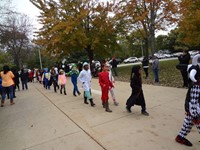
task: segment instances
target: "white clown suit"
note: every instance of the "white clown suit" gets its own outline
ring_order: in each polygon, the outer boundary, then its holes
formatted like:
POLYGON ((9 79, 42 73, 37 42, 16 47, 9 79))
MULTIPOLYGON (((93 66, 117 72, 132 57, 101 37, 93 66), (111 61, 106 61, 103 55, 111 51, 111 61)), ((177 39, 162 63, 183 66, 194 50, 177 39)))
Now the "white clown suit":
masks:
POLYGON ((191 84, 188 90, 185 102, 185 106, 186 116, 184 120, 183 126, 182 126, 181 130, 175 140, 179 143, 183 144, 187 146, 192 146, 192 143, 188 140, 185 137, 189 134, 191 130, 194 125, 197 127, 199 134, 200 132, 200 65, 200 54, 199 54, 195 56, 192 61, 192 65, 188 66, 188 70, 190 81, 191 79, 191 84))

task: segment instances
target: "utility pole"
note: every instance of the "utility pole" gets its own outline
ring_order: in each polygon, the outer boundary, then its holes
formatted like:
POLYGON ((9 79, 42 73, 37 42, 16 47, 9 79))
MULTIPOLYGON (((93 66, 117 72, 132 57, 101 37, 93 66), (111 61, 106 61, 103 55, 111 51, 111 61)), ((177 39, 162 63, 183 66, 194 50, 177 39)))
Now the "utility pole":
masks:
POLYGON ((40 47, 38 50, 39 55, 40 67, 41 71, 43 69, 41 57, 40 47))

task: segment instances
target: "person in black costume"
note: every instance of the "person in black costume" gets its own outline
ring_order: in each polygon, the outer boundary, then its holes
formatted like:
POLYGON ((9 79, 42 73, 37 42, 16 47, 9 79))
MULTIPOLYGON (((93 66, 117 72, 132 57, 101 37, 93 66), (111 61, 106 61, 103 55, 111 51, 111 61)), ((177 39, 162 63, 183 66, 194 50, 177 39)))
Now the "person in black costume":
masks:
POLYGON ((190 56, 189 52, 185 50, 184 52, 183 50, 183 55, 182 55, 178 57, 179 63, 179 64, 184 65, 186 65, 186 67, 181 69, 181 71, 180 69, 181 73, 183 80, 183 87, 188 87, 188 78, 187 65, 189 64, 190 60, 190 56))
POLYGON ((130 83, 130 85, 132 89, 132 93, 130 97, 128 99, 126 103, 126 107, 127 111, 131 113, 131 107, 135 105, 138 105, 142 107, 141 113, 144 115, 148 116, 149 114, 146 110, 146 106, 143 92, 142 88, 142 84, 141 71, 142 71, 140 66, 133 66, 131 74, 130 83))

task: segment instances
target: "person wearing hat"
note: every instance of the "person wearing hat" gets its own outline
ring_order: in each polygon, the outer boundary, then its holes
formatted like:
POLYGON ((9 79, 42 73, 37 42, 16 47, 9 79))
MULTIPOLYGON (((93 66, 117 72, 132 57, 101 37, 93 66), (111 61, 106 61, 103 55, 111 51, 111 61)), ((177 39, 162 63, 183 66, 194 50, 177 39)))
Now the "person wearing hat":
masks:
POLYGON ((110 110, 108 101, 109 97, 108 98, 109 89, 113 87, 113 85, 111 81, 109 79, 109 74, 108 70, 109 66, 108 64, 103 64, 102 67, 102 72, 99 73, 99 83, 101 87, 102 95, 101 97, 103 108, 105 108, 105 111, 108 112, 112 112, 112 110, 110 110))
POLYGON ((199 133, 200 133, 200 54, 198 54, 194 56, 192 61, 192 65, 189 65, 187 69, 189 74, 189 77, 192 83, 191 84, 188 90, 185 101, 185 112, 186 116, 185 117, 184 122, 180 131, 176 137, 175 139, 177 143, 183 144, 187 146, 191 146, 193 145, 186 137, 190 132, 192 128, 194 125, 196 126, 199 133))
POLYGON ((141 71, 142 71, 140 66, 138 64, 137 66, 133 66, 130 79, 131 80, 130 85, 132 89, 132 93, 130 97, 128 99, 126 103, 126 108, 129 113, 131 113, 131 107, 135 105, 138 105, 142 107, 141 113, 144 115, 148 116, 149 114, 146 110, 146 106, 143 92, 142 88, 142 84, 141 71))
POLYGON ((75 64, 72 66, 72 70, 66 74, 71 76, 71 81, 74 87, 73 91, 73 95, 76 96, 77 96, 76 93, 79 95, 81 94, 78 89, 77 83, 77 79, 79 74, 79 72, 76 65, 75 64))
POLYGON ((65 89, 66 82, 67 80, 65 75, 64 70, 60 69, 58 78, 58 82, 60 86, 60 94, 62 94, 62 90, 64 90, 64 95, 68 95, 66 93, 66 87, 65 89))
POLYGON ((80 73, 78 77, 78 82, 79 80, 82 84, 82 85, 84 92, 84 103, 87 104, 88 104, 87 100, 89 100, 92 107, 95 106, 94 101, 93 103, 93 99, 91 95, 91 77, 92 79, 91 74, 91 72, 89 68, 89 64, 86 62, 84 63, 83 64, 83 69, 80 73))

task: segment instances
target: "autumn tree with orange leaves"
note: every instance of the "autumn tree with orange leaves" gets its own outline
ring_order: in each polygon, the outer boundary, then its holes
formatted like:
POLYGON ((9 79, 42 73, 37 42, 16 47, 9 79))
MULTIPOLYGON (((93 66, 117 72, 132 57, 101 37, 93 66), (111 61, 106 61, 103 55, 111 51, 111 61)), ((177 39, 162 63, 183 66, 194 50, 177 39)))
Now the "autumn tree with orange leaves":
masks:
POLYGON ((111 13, 112 11, 112 6, 113 6, 111 2, 107 3, 96 0, 76 0, 78 1, 70 0, 30 0, 40 11, 39 21, 44 26, 38 32, 38 36, 35 40, 36 43, 45 47, 48 53, 48 54, 56 56, 63 55, 69 55, 75 52, 83 51, 87 52, 88 57, 91 63, 95 56, 106 57, 110 57, 117 46, 117 33, 114 27, 114 20, 111 13))
POLYGON ((179 37, 179 41, 181 41, 185 43, 186 44, 191 47, 192 46, 200 46, 200 8, 200 1, 198 0, 182 0, 181 7, 181 14, 180 21, 178 27, 180 36, 179 37))
POLYGON ((140 38, 144 41, 146 54, 148 57, 149 53, 149 45, 151 45, 151 53, 153 54, 155 51, 155 32, 159 30, 165 30, 169 27, 173 26, 177 23, 178 19, 179 1, 177 0, 125 0, 120 0, 116 6, 117 6, 116 11, 117 9, 116 13, 119 19, 122 20, 121 23, 124 24, 124 31, 125 29, 128 34, 131 34, 131 32, 136 32, 140 33, 140 38))

